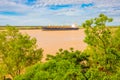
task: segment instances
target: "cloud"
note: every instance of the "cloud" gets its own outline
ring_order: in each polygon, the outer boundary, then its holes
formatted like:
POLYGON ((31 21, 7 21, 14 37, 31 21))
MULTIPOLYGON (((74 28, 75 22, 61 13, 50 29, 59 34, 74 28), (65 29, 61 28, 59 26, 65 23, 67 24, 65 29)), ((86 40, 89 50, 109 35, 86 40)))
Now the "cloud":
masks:
POLYGON ((9 11, 20 12, 21 13, 26 11, 27 10, 28 11, 30 7, 29 7, 26 5, 19 3, 17 3, 11 0, 0 0, 0 11, 9 11))
POLYGON ((38 25, 59 24, 71 24, 75 22, 78 22, 78 24, 81 24, 84 20, 96 17, 97 16, 101 13, 103 13, 109 16, 114 18, 114 23, 112 24, 119 24, 120 22, 120 3, 119 5, 120 0, 85 0, 0 0, 0 25, 10 24, 17 25, 38 25))
POLYGON ((87 4, 92 2, 92 0, 68 0, 70 1, 66 0, 36 0, 36 1, 35 5, 32 6, 37 7, 42 7, 51 6, 55 6, 60 5, 58 6, 63 5, 76 5, 74 6, 79 5, 80 5, 84 3, 86 3, 87 4))
POLYGON ((93 0, 68 0, 70 1, 66 0, 37 0, 36 4, 37 2, 37 4, 41 4, 41 5, 45 3, 47 5, 56 5, 69 4, 80 4, 85 3, 89 3, 93 0))

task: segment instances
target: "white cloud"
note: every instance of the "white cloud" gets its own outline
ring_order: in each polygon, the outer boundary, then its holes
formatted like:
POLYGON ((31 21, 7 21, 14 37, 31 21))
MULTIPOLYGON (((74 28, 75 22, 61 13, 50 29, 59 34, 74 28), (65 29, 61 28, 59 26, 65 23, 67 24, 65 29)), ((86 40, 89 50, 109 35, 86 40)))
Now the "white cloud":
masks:
POLYGON ((96 17, 98 14, 103 13, 104 13, 110 17, 113 17, 114 19, 114 23, 119 24, 120 22, 120 3, 119 5, 120 0, 37 0, 36 3, 31 6, 30 5, 26 5, 25 2, 28 0, 0 0, 0 12, 5 11, 11 11, 21 13, 25 15, 17 16, 13 16, 15 15, 10 16, 6 15, 1 15, 0 13, 0 25, 10 24, 15 25, 40 25, 57 24, 71 24, 75 22, 78 22, 80 25, 84 20, 96 17), (65 4, 73 4, 74 6, 70 8, 64 8, 57 10, 50 10, 48 7, 48 5, 63 5, 65 4), (93 3, 93 6, 89 7, 81 8, 81 4, 83 4, 83 3, 87 4, 88 3, 93 3))
POLYGON ((37 4, 42 5, 40 6, 51 5, 55 5, 68 4, 79 4, 91 2, 93 0, 68 0, 70 1, 66 0, 37 0, 37 4))
POLYGON ((29 11, 29 9, 31 8, 26 5, 19 3, 17 3, 11 0, 0 0, 0 11, 8 11, 21 12, 21 13, 24 12, 29 11))

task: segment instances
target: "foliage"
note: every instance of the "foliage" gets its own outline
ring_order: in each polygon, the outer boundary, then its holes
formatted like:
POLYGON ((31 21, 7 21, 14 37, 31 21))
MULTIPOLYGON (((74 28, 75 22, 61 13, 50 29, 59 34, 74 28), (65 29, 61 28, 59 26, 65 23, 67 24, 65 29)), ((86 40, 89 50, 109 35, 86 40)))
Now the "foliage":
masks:
POLYGON ((116 51, 120 51, 120 36, 119 38, 120 34, 120 26, 115 32, 113 35, 113 39, 112 39, 114 43, 113 44, 114 48, 118 50, 116 51))
POLYGON ((84 54, 77 50, 75 51, 71 48, 72 49, 71 51, 65 50, 60 49, 60 50, 56 55, 56 56, 49 55, 48 58, 49 59, 46 63, 36 64, 36 65, 29 68, 24 75, 18 76, 14 79, 17 80, 85 80, 85 78, 86 78, 84 74, 85 74, 85 73, 89 67, 89 64, 88 66, 87 61, 89 56, 84 54))
POLYGON ((109 46, 110 48, 109 44, 111 43, 111 38, 110 40, 111 36, 111 33, 109 29, 109 28, 106 27, 105 23, 107 22, 111 22, 112 20, 113 19, 109 18, 103 14, 100 14, 98 18, 93 19, 89 20, 86 20, 85 24, 84 22, 83 25, 85 29, 86 37, 84 41, 89 45, 93 47, 96 51, 99 50, 98 52, 101 51, 99 52, 104 52, 105 54, 108 52, 106 51, 109 46))
MULTIPOLYGON (((102 14, 100 14, 99 17, 94 19, 88 20, 84 23, 83 24, 83 25, 85 29, 86 36, 84 41, 88 44, 89 47, 88 48, 86 51, 87 54, 88 52, 91 56, 90 57, 90 61, 92 69, 96 70, 89 73, 94 74, 94 78, 91 78, 91 80, 96 78, 97 79, 98 77, 98 80, 101 78, 103 79, 108 76, 112 75, 116 73, 120 66, 120 46, 119 48, 120 42, 119 44, 120 40, 119 36, 120 34, 120 30, 117 30, 116 33, 112 33, 110 29, 111 28, 106 27, 106 23, 112 21, 112 18, 108 18, 106 15, 102 14), (96 72, 97 70, 97 74, 96 72), (98 75, 99 74, 101 75, 98 75)), ((110 80, 110 76, 109 78, 107 78, 104 80, 108 79, 110 80)))
POLYGON ((42 54, 43 50, 41 49, 36 49, 36 39, 34 38, 30 38, 30 36, 28 35, 26 35, 19 33, 18 29, 14 28, 16 27, 10 27, 9 25, 6 29, 6 30, 0 32, 0 58, 1 56, 0 64, 2 65, 2 69, 4 72, 12 77, 16 76, 17 75, 21 74, 21 71, 26 67, 30 65, 34 64, 39 61, 41 60, 42 56, 42 54))

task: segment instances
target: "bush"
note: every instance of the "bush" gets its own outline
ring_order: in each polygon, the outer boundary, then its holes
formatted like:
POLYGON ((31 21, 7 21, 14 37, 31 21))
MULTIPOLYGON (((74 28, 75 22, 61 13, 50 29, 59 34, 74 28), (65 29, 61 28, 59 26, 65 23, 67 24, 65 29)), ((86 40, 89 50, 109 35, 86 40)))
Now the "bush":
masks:
POLYGON ((25 67, 29 66, 36 63, 41 60, 42 56, 42 54, 43 50, 41 49, 36 49, 36 40, 35 38, 31 38, 29 35, 25 34, 23 34, 19 33, 18 29, 17 29, 14 27, 8 26, 6 29, 6 30, 0 32, 0 58, 1 56, 0 64, 2 64, 2 69, 4 73, 11 76, 12 77, 16 76, 17 75, 21 74, 25 67), (3 69, 4 68, 6 69, 3 69))
POLYGON ((84 75, 87 70, 88 66, 87 61, 88 56, 83 53, 81 53, 81 52, 77 50, 78 51, 72 51, 74 50, 70 51, 66 50, 62 51, 60 50, 57 54, 56 56, 49 55, 48 59, 50 59, 45 63, 37 64, 29 68, 28 69, 24 75, 19 76, 14 79, 17 80, 50 80, 48 79, 53 80, 82 80, 80 79, 85 80, 85 75, 84 75), (81 63, 84 61, 86 61, 86 63, 81 63))

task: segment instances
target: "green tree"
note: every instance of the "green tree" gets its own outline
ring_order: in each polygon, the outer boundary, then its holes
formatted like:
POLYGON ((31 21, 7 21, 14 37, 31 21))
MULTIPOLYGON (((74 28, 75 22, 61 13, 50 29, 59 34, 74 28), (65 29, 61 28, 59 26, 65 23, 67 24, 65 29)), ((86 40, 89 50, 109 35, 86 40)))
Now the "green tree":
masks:
POLYGON ((1 63, 2 67, 0 67, 5 69, 2 69, 4 73, 11 76, 12 78, 17 75, 21 74, 24 69, 24 68, 28 66, 36 63, 41 60, 42 56, 42 55, 43 50, 41 49, 37 49, 36 46, 36 40, 35 38, 31 38, 29 35, 25 34, 21 34, 18 29, 14 28, 16 27, 10 27, 9 25, 6 29, 6 30, 0 32, 0 65, 1 63))
MULTIPOLYGON (((106 27, 106 23, 108 22, 112 22, 112 18, 108 18, 106 15, 102 14, 100 14, 99 17, 89 20, 87 20, 84 24, 83 22, 84 29, 85 27, 85 32, 86 36, 84 41, 88 44, 89 47, 88 48, 86 51, 88 53, 90 53, 91 57, 90 59, 91 63, 90 63, 93 68, 94 69, 98 69, 98 71, 97 72, 101 74, 101 70, 104 73, 109 74, 116 73, 120 65, 119 66, 120 62, 120 54, 118 49, 116 48, 120 48, 118 46, 118 44, 116 44, 116 40, 118 40, 117 43, 120 42, 120 38, 119 40, 118 37, 120 35, 117 35, 116 34, 117 33, 112 33, 112 32, 109 27, 106 27), (115 35, 117 36, 116 37, 115 39, 115 35)), ((93 73, 94 75, 94 71, 92 71, 93 73)), ((103 78, 102 74, 101 77, 103 78)))

